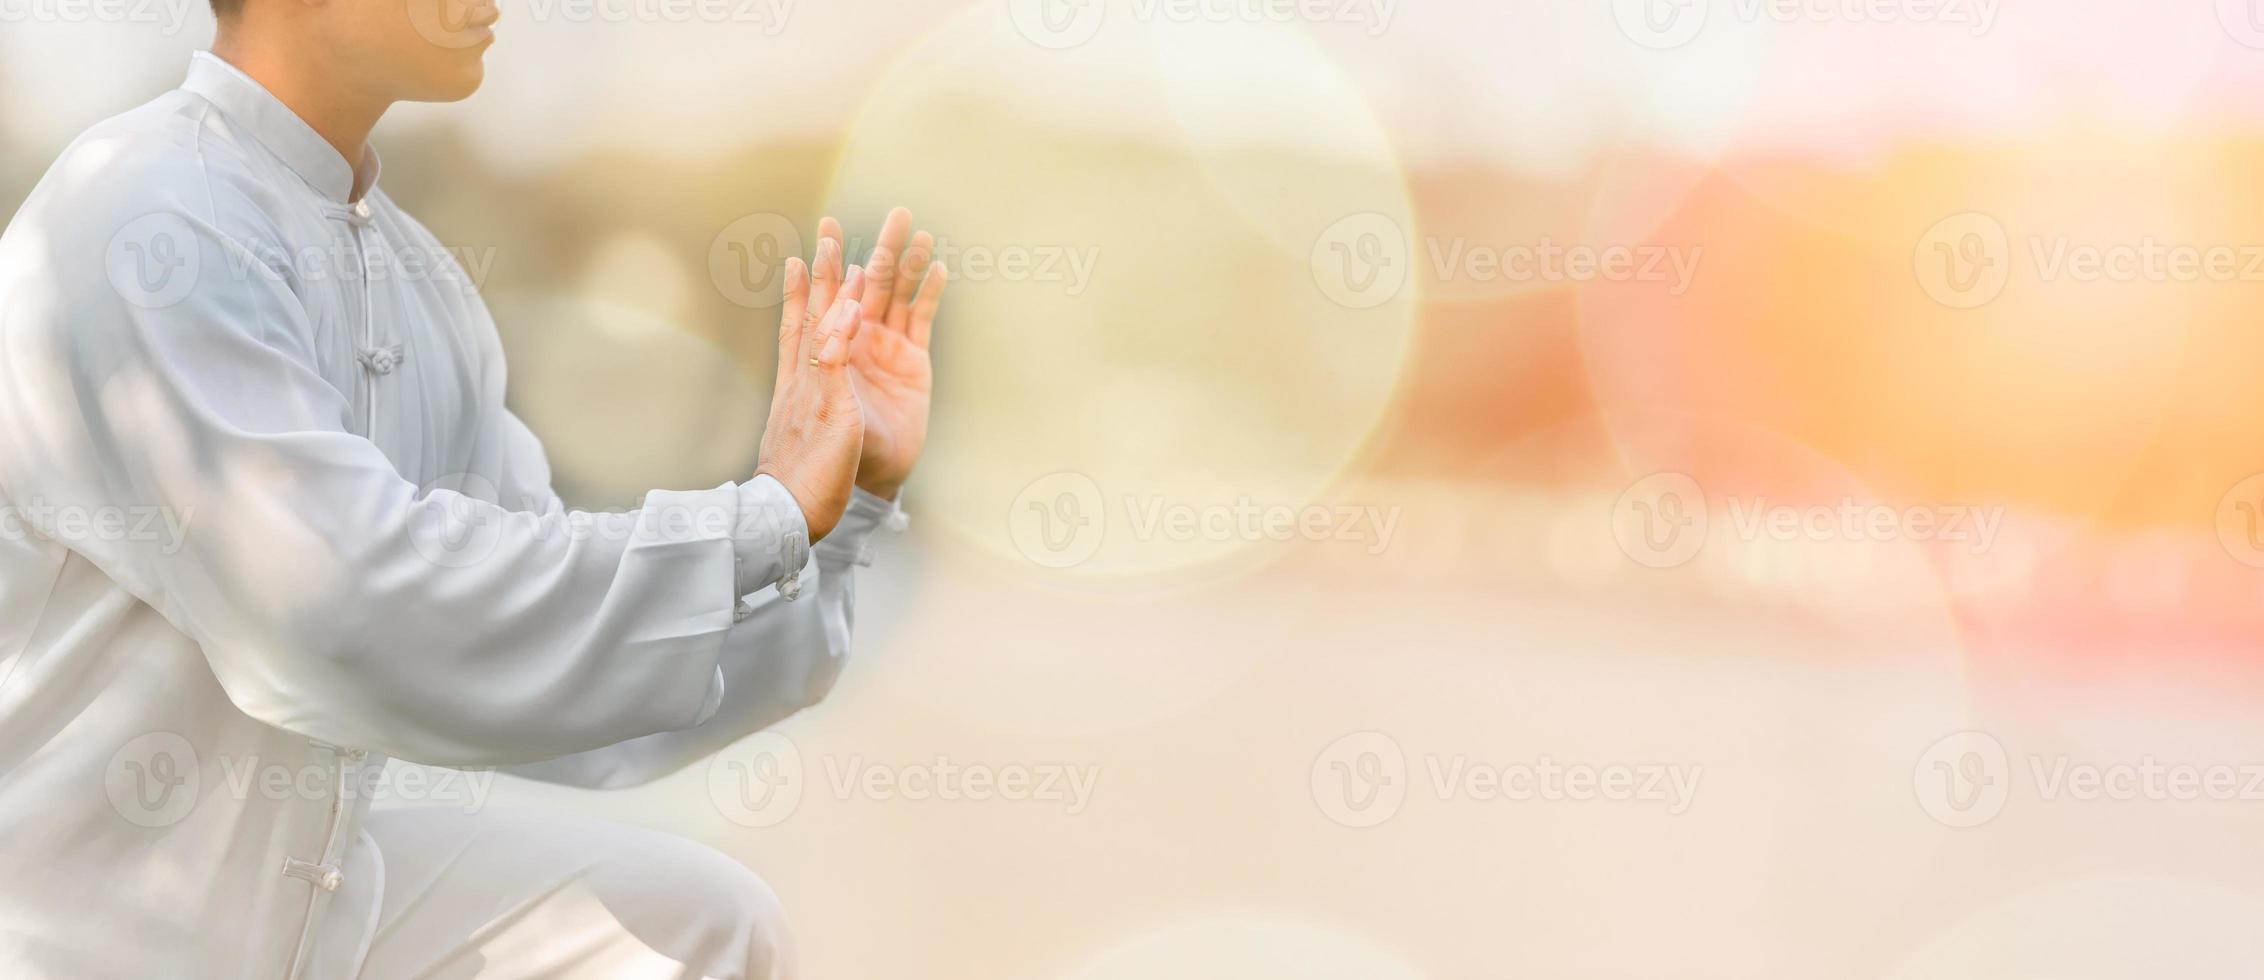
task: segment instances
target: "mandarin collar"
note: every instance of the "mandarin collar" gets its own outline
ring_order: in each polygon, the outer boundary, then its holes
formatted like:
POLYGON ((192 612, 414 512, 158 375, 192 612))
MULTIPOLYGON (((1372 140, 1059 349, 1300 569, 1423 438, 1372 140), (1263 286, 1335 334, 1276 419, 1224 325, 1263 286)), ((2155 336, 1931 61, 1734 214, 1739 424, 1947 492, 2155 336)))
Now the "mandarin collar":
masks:
POLYGON ((247 74, 207 50, 194 54, 183 89, 207 100, 271 152, 327 200, 342 205, 361 200, 375 187, 382 164, 374 147, 365 147, 361 168, 351 167, 341 154, 298 115, 247 74))

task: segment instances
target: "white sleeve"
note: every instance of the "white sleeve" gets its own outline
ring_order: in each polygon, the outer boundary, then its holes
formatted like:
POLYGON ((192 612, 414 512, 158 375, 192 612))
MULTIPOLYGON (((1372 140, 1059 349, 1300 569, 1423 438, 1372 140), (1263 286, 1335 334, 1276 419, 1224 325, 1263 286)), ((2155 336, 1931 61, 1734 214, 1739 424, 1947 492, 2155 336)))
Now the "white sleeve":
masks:
POLYGON ((853 628, 856 568, 870 562, 871 537, 877 528, 902 524, 896 505, 858 490, 838 527, 814 548, 799 600, 786 600, 775 587, 748 598, 749 610, 725 640, 722 664, 726 696, 712 718, 685 730, 646 736, 609 747, 512 769, 514 775, 589 788, 619 788, 643 784, 677 771, 819 702, 830 692, 846 660, 853 628))
POLYGON ((479 766, 533 761, 702 724, 722 707, 724 651, 749 632, 734 626, 734 608, 746 587, 800 564, 801 513, 774 480, 691 493, 654 492, 636 513, 599 515, 515 510, 450 489, 420 489, 403 479, 376 446, 349 431, 349 399, 317 373, 308 314, 281 278, 223 271, 260 268, 254 254, 199 216, 210 208, 180 192, 155 204, 206 271, 193 291, 166 306, 126 301, 105 268, 104 240, 120 215, 73 214, 96 229, 18 228, 16 274, 1 281, 0 342, 0 453, 8 497, 40 500, 50 513, 163 511, 187 524, 178 548, 128 535, 73 535, 55 526, 35 529, 70 546, 200 644, 227 695, 247 714, 288 731, 424 763, 479 766))

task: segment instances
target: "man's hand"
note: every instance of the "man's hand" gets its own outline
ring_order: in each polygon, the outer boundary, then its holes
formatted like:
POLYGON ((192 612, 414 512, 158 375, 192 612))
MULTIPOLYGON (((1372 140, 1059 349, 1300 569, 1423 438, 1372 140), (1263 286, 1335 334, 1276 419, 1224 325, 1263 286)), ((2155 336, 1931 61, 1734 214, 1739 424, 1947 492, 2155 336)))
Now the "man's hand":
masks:
MULTIPOLYGON (((899 207, 889 215, 869 262, 861 297, 863 324, 851 344, 850 360, 855 388, 864 412, 865 440, 856 478, 856 485, 883 499, 894 499, 921 454, 927 434, 932 386, 932 367, 928 351, 934 320, 949 279, 944 263, 933 261, 934 238, 924 231, 912 237, 912 213, 899 207)), ((820 225, 820 250, 830 241, 836 254, 841 250, 842 230, 835 220, 827 217, 820 225)))
POLYGON ((859 293, 864 287, 865 271, 851 267, 844 282, 839 271, 842 259, 839 243, 819 242, 816 276, 797 256, 787 261, 784 303, 780 327, 778 376, 756 473, 778 479, 801 508, 812 544, 829 534, 846 509, 865 440, 865 425, 848 365, 851 347, 863 324, 859 293))

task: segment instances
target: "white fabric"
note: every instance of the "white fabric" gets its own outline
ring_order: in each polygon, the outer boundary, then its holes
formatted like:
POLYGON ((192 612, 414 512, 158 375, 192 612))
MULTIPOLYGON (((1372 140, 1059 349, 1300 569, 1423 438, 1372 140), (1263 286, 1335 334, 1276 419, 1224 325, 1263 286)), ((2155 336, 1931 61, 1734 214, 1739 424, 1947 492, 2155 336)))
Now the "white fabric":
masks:
POLYGON ((379 810, 369 816, 368 830, 382 861, 386 888, 376 930, 361 972, 362 980, 456 980, 539 977, 552 980, 784 980, 793 976, 794 953, 787 918, 772 890, 744 865, 705 846, 663 833, 552 813, 509 811, 475 814, 438 810, 379 810))
POLYGON ((382 899, 382 869, 359 830, 386 756, 460 768, 521 765, 538 777, 607 787, 649 781, 823 697, 848 646, 853 564, 894 507, 865 495, 813 555, 793 500, 770 478, 693 493, 653 492, 633 514, 572 514, 555 497, 542 447, 504 405, 505 373, 494 323, 458 267, 408 268, 443 250, 377 188, 375 155, 354 167, 249 77, 200 53, 183 88, 93 129, 68 147, 0 238, 0 926, 0 977, 339 977, 361 958, 382 899), (795 575, 801 599, 781 602, 772 586, 795 575))

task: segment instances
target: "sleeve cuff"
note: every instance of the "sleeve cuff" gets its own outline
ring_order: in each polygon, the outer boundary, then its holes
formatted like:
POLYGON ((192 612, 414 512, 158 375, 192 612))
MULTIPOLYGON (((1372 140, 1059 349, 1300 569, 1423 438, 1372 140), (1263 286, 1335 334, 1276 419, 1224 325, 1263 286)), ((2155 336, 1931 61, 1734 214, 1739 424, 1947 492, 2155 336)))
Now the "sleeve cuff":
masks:
POLYGON ((827 537, 815 547, 814 552, 821 562, 837 565, 855 564, 862 566, 872 564, 873 547, 870 540, 874 531, 884 526, 892 530, 901 530, 907 522, 898 501, 885 500, 861 489, 853 490, 851 500, 841 520, 827 537))
POLYGON ((737 562, 737 594, 743 596, 759 592, 798 574, 807 563, 810 550, 807 528, 800 507, 782 484, 769 475, 761 475, 738 486, 739 518, 734 531, 734 545, 737 562))

